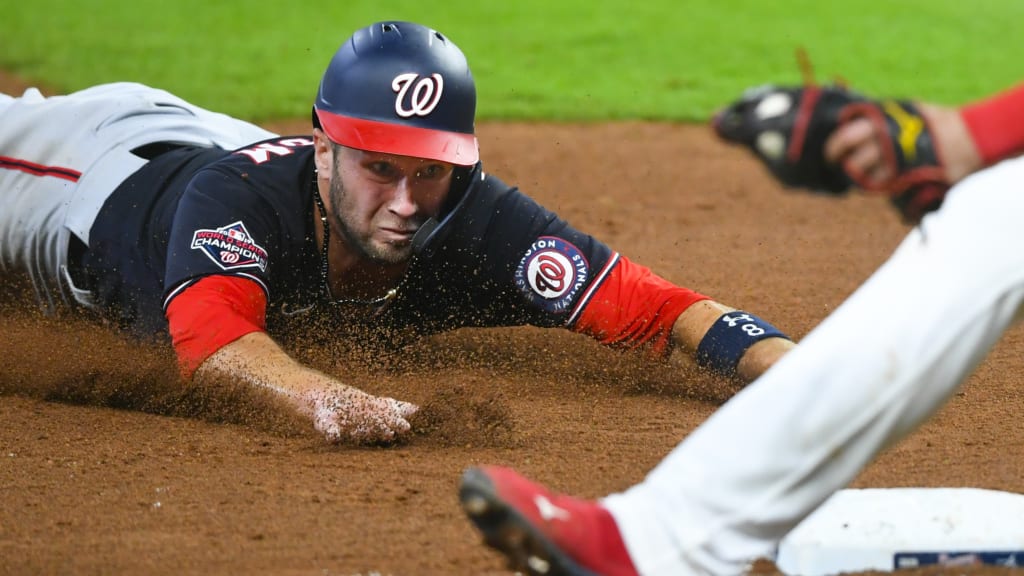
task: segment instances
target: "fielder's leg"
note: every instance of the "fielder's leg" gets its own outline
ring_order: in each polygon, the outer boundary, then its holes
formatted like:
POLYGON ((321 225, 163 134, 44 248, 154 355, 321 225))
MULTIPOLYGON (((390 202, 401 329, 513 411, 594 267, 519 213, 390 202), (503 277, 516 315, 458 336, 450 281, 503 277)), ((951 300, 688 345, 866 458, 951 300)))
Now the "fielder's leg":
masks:
POLYGON ((950 192, 944 206, 910 234, 887 263, 776 366, 725 405, 674 450, 640 485, 602 501, 618 524, 632 559, 641 574, 697 573, 737 574, 755 557, 772 557, 780 539, 835 491, 844 487, 882 450, 905 436, 936 411, 952 394, 1013 321, 1024 297, 1024 253, 1020 249, 1018 217, 1024 213, 1024 197, 1018 186, 1024 179, 1024 158, 1007 162, 968 178, 950 192))

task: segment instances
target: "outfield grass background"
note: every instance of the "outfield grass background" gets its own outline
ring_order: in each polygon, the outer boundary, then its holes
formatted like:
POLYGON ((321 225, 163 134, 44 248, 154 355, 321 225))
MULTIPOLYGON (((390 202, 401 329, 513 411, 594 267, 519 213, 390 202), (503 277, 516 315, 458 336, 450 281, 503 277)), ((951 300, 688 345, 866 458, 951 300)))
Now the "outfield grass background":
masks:
POLYGON ((717 0, 652 0, 637 2, 602 0, 405 0, 293 1, 177 0, 173 2, 138 0, 0 0, 0 67, 62 92, 104 82, 130 79, 165 88, 201 105, 257 121, 306 115, 323 68, 338 45, 355 29, 380 19, 410 19, 435 27, 453 39, 467 54, 479 87, 479 118, 578 120, 643 119, 702 120, 749 85, 767 82, 798 82, 802 79, 794 54, 798 46, 807 49, 820 81, 840 76, 859 89, 889 95, 911 95, 947 103, 965 102, 1024 79, 1024 2, 1017 0, 717 0))

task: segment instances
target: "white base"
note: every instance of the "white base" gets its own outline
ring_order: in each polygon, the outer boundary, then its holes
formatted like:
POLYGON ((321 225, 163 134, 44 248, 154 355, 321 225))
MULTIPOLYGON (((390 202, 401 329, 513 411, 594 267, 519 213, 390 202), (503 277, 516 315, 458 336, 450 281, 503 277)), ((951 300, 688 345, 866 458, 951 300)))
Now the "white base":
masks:
POLYGON ((900 488, 896 489, 849 489, 839 491, 782 540, 776 559, 777 567, 788 575, 821 576, 854 571, 889 571, 933 564, 955 565, 992 564, 1007 566, 1024 566, 1024 495, 999 491, 967 488, 900 488))

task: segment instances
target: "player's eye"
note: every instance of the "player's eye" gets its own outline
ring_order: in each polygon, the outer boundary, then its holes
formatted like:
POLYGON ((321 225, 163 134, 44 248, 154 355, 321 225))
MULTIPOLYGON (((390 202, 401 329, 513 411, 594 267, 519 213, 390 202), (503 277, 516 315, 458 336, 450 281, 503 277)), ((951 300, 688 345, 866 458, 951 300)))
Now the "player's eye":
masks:
POLYGON ((443 178, 451 168, 447 165, 443 164, 429 164, 418 169, 416 173, 416 178, 423 180, 433 180, 443 178))
POLYGON ((383 161, 377 161, 369 164, 368 169, 375 175, 384 178, 392 177, 396 174, 397 170, 393 164, 383 161))

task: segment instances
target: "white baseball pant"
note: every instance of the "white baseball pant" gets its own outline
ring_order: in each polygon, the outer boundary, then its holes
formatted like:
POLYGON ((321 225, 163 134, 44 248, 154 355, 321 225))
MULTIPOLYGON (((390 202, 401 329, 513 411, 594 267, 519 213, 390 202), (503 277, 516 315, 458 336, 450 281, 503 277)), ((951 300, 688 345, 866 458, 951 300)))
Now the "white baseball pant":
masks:
POLYGON ((642 483, 603 500, 619 527, 640 574, 739 574, 756 558, 772 558, 781 539, 834 492, 847 486, 878 453, 910 433, 944 404, 1013 322, 1024 297, 1024 256, 1016 220, 1024 214, 1024 159, 1012 159, 971 176, 952 189, 943 206, 913 230, 883 266, 781 361, 725 405, 681 443, 642 483))

